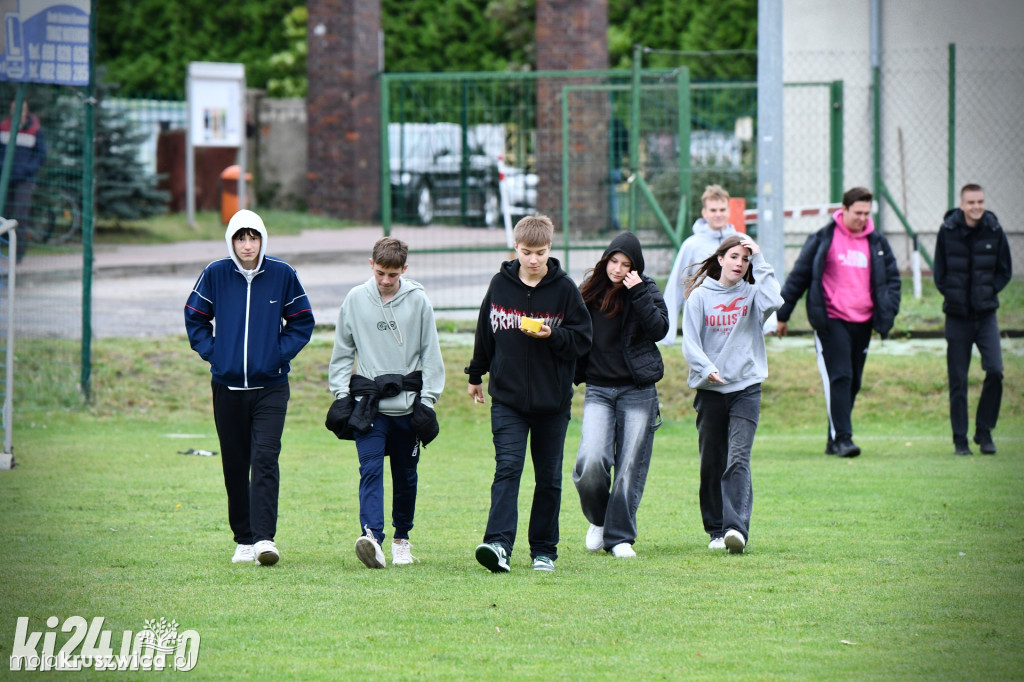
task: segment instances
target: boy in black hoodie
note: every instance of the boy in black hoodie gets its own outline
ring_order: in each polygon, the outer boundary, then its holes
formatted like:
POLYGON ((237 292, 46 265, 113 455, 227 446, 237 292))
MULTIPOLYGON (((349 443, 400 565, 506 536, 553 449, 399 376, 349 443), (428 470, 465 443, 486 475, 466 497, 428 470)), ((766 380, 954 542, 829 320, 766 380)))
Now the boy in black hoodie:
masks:
POLYGON ((522 218, 513 229, 517 259, 506 262, 492 279, 480 308, 473 356, 465 371, 469 376, 468 394, 477 402, 483 404, 482 374, 491 373, 488 392, 492 399, 491 417, 496 466, 491 492, 491 505, 483 543, 476 548, 476 560, 493 572, 507 572, 516 536, 519 485, 525 462, 528 435, 535 474, 535 487, 528 535, 534 570, 552 571, 557 557, 563 450, 573 393, 575 362, 590 349, 592 333, 591 318, 574 282, 550 254, 554 226, 548 217, 540 215, 522 218), (524 317, 540 321, 539 330, 522 323, 524 317))

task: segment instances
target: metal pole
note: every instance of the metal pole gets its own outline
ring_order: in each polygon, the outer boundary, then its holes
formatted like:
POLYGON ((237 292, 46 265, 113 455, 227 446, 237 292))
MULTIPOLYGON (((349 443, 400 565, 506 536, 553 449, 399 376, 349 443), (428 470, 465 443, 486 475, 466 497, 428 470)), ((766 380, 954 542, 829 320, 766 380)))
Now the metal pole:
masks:
POLYGON ((782 12, 782 0, 758 0, 758 23, 757 160, 758 240, 765 258, 774 268, 780 281, 784 279, 785 265, 783 219, 784 215, 783 172, 783 104, 782 49, 783 45, 782 12))
MULTIPOLYGON (((638 173, 639 165, 638 161, 639 149, 641 90, 642 45, 634 45, 632 70, 631 109, 629 136, 630 174, 632 176, 638 173)), ((635 232, 638 226, 637 209, 637 189, 635 183, 629 182, 629 197, 628 228, 630 232, 635 232)))
POLYGON ((186 144, 185 148, 186 164, 186 207, 187 223, 190 228, 195 228, 195 170, 193 141, 193 128, 199 123, 193 120, 192 109, 192 100, 194 96, 192 88, 191 66, 186 79, 186 144))
POLYGON ((677 79, 677 105, 679 113, 678 127, 680 155, 680 201, 676 224, 676 235, 682 235, 683 231, 689 229, 690 224, 688 217, 690 205, 692 174, 690 149, 691 143, 691 110, 690 73, 688 67, 680 67, 677 79))
POLYGON ((955 113, 956 87, 956 43, 950 43, 948 47, 949 51, 948 102, 948 208, 956 206, 955 183, 955 161, 956 117, 955 113))
POLYGON ((91 400, 91 346, 92 336, 91 313, 93 272, 94 259, 93 255, 95 163, 94 152, 95 141, 96 91, 95 85, 97 5, 99 0, 91 0, 90 19, 89 62, 89 80, 85 105, 85 127, 83 145, 83 163, 84 173, 82 191, 83 276, 82 287, 82 340, 80 362, 81 366, 80 377, 81 390, 87 402, 91 400))
MULTIPOLYGON (((871 85, 873 129, 872 175, 873 191, 876 196, 880 196, 883 189, 881 169, 881 129, 880 72, 880 0, 871 0, 870 7, 870 39, 871 85)), ((876 229, 881 229, 880 219, 882 202, 878 200, 879 211, 874 217, 876 229)))
POLYGON ((837 203, 841 201, 843 190, 844 160, 843 134, 844 126, 844 82, 841 80, 831 81, 830 88, 830 158, 831 167, 830 180, 830 202, 837 203))
MULTIPOLYGON (((380 186, 382 211, 381 212, 384 236, 390 236, 392 221, 392 209, 390 177, 390 151, 389 128, 390 124, 389 113, 389 84, 390 80, 387 74, 381 73, 379 80, 380 85, 381 131, 380 167, 381 171, 380 186)), ((403 187, 399 181, 399 187, 403 187)))

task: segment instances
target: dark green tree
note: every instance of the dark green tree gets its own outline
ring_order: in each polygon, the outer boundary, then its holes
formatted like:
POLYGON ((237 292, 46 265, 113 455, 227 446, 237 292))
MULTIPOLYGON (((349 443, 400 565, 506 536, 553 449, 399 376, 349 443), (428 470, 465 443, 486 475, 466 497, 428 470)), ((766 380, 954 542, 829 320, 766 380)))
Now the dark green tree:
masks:
POLYGON ((188 62, 196 61, 244 63, 249 87, 265 88, 271 73, 270 56, 288 49, 289 39, 284 30, 283 18, 296 7, 304 7, 306 3, 298 0, 243 0, 215 3, 204 0, 98 0, 97 19, 97 62, 108 67, 111 80, 120 83, 125 92, 140 94, 149 93, 184 96, 188 62))
MULTIPOLYGON (((158 177, 147 170, 138 155, 139 146, 149 137, 120 109, 111 106, 109 100, 116 96, 118 87, 104 80, 101 71, 98 75, 96 90, 94 160, 95 216, 98 223, 105 222, 114 224, 166 213, 170 197, 168 192, 157 189, 158 177)), ((63 122, 53 133, 48 163, 60 168, 80 167, 83 156, 84 122, 84 109, 80 97, 69 95, 57 99, 55 106, 56 119, 63 122)))

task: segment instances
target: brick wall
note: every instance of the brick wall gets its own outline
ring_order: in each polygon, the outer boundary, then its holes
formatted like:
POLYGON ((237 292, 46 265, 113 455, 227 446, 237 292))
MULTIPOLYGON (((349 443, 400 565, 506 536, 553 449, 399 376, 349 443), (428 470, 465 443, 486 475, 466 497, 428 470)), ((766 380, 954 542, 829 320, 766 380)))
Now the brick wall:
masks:
MULTIPOLYGON (((605 230, 610 223, 607 195, 609 190, 608 145, 609 112, 606 96, 576 93, 570 101, 570 200, 573 232, 590 232, 605 230)), ((536 35, 538 70, 603 70, 608 68, 608 0, 537 0, 536 35)), ((538 145, 537 164, 540 181, 539 186, 538 209, 559 220, 564 214, 561 204, 561 161, 562 143, 561 90, 565 84, 579 85, 598 82, 593 79, 542 81, 538 86, 538 145)))
POLYGON ((381 25, 380 0, 311 0, 307 3, 308 15, 307 93, 308 137, 307 205, 311 212, 349 219, 367 221, 378 219, 380 202, 380 108, 379 82, 375 77, 378 70, 378 37, 381 25))

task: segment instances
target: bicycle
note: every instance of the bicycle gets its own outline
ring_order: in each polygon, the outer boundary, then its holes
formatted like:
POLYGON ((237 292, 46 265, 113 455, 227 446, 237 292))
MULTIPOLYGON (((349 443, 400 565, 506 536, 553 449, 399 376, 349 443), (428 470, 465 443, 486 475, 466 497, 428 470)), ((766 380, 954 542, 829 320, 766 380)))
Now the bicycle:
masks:
POLYGON ((62 244, 72 240, 80 235, 82 219, 78 198, 72 190, 62 187, 55 190, 47 187, 36 190, 31 209, 31 224, 29 234, 34 241, 55 244, 62 244))

